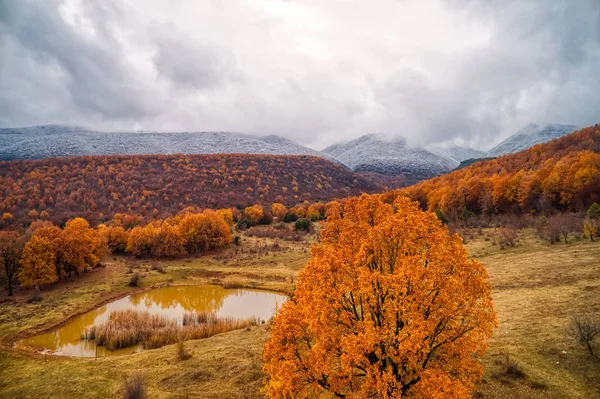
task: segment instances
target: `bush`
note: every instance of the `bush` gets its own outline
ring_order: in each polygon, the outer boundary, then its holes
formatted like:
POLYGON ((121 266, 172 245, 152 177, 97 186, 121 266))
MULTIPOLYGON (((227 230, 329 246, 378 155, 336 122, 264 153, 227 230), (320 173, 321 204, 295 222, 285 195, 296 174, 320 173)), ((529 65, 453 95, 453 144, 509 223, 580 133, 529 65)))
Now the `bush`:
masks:
POLYGON ((177 358, 182 361, 191 358, 191 354, 186 350, 185 345, 183 340, 181 340, 177 343, 176 347, 177 351, 177 358))
POLYGON ((587 212, 587 214, 590 218, 595 219, 600 219, 600 206, 598 203, 594 202, 590 207, 587 212))
POLYGON ((242 231, 247 229, 253 225, 252 221, 244 217, 243 217, 239 219, 236 225, 237 228, 242 231))
POLYGON ((438 208, 439 209, 436 209, 435 213, 439 221, 440 220, 444 226, 448 224, 448 220, 447 218, 442 211, 438 208))
POLYGON ((145 385, 145 380, 141 375, 137 373, 126 379, 123 385, 123 399, 144 399, 148 397, 145 385))
POLYGON ((500 231, 499 244, 500 242, 500 248, 503 249, 510 247, 514 247, 518 241, 518 232, 516 229, 508 227, 510 228, 502 228, 500 231))
POLYGON ((138 272, 136 272, 132 274, 129 280, 128 285, 131 287, 137 287, 140 285, 141 281, 141 274, 138 272))
POLYGON ((501 360, 495 363, 501 367, 500 372, 495 376, 500 377, 507 377, 511 379, 522 379, 526 378, 526 375, 518 363, 511 359, 508 353, 504 353, 500 355, 504 358, 501 360))
POLYGON ((303 230, 307 232, 309 232, 311 227, 311 223, 309 219, 305 218, 300 218, 302 219, 298 219, 295 223, 295 230, 298 231, 303 230))
POLYGON ((288 212, 284 215, 283 222, 288 223, 294 222, 298 220, 298 217, 294 214, 290 212, 288 212))
POLYGON ((239 236, 234 236, 233 240, 233 244, 237 246, 238 245, 240 245, 241 241, 241 237, 239 236))

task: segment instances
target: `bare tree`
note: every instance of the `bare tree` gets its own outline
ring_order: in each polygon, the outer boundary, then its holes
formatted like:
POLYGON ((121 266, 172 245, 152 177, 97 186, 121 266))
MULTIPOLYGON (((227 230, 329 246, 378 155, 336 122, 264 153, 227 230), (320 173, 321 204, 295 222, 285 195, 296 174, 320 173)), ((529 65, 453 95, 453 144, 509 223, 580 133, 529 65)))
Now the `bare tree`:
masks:
POLYGON ((576 316, 572 318, 568 331, 569 335, 581 344, 585 344, 591 356, 594 357, 595 355, 593 351, 594 341, 596 337, 600 336, 600 321, 599 321, 588 316, 576 316))
POLYGON ((550 237, 550 241, 553 242, 558 241, 558 239, 561 235, 566 245, 568 243, 569 235, 574 232, 578 232, 581 230, 579 226, 580 222, 576 215, 569 213, 562 213, 550 217, 548 220, 549 221, 550 237))

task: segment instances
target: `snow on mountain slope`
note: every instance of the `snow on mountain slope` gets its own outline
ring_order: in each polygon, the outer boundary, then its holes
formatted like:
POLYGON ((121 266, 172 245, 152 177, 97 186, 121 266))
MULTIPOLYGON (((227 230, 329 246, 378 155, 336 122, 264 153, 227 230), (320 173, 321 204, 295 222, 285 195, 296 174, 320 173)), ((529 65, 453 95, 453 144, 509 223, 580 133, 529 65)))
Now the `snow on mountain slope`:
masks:
POLYGON ((495 157, 518 152, 528 149, 535 145, 547 142, 571 133, 579 129, 577 126, 571 125, 550 124, 546 125, 530 124, 525 127, 490 150, 485 155, 485 157, 495 157))
POLYGON ((455 145, 446 147, 438 144, 433 144, 426 147, 425 148, 429 151, 435 154, 443 157, 452 159, 460 163, 465 160, 479 158, 483 157, 485 154, 485 152, 466 147, 457 146, 455 145))
POLYGON ((380 134, 368 134, 346 143, 335 144, 321 151, 330 155, 356 172, 374 172, 386 175, 404 175, 409 183, 429 178, 450 171, 458 166, 459 162, 432 153, 422 148, 408 146, 404 138, 397 138, 390 140, 380 134))
POLYGON ((93 131, 70 126, 46 125, 23 128, 0 129, 0 160, 37 159, 57 157, 91 155, 170 154, 178 153, 189 154, 241 153, 252 154, 296 155, 309 155, 318 156, 331 160, 331 157, 278 136, 261 137, 227 132, 182 132, 172 133, 134 132, 120 133, 93 131))

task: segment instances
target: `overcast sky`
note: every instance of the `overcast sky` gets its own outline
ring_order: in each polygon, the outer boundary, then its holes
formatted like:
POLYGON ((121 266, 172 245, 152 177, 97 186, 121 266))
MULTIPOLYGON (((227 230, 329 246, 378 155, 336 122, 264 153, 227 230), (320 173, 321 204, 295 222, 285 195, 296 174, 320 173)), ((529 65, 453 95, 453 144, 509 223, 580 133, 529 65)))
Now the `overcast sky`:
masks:
POLYGON ((97 0, 0 0, 0 128, 53 123, 81 125, 104 130, 229 131, 280 135, 317 149, 371 132, 405 136, 411 143, 420 145, 447 141, 486 149, 530 122, 590 125, 600 121, 600 0, 394 0, 360 1, 338 0, 97 0))

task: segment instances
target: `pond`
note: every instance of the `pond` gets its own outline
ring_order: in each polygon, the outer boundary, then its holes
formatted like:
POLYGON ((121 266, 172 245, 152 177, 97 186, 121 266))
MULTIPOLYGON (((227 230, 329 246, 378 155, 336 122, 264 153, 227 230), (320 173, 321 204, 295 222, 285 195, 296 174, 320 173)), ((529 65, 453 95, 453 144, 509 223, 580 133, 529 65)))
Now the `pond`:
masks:
MULTIPOLYGON (((265 321, 273 316, 277 307, 287 300, 287 296, 271 292, 248 289, 226 289, 217 285, 202 285, 198 286, 175 286, 156 289, 142 293, 132 295, 116 300, 76 318, 55 330, 44 334, 22 340, 16 344, 20 346, 32 347, 41 350, 48 350, 56 354, 81 357, 96 357, 96 345, 94 341, 85 341, 81 339, 81 335, 87 328, 105 322, 113 311, 129 309, 141 311, 162 315, 178 320, 183 319, 184 312, 213 312, 218 317, 229 317, 239 319, 245 319, 253 317, 265 321)), ((100 345, 97 349, 99 357, 130 353, 141 350, 141 346, 116 350, 108 350, 100 345)))

